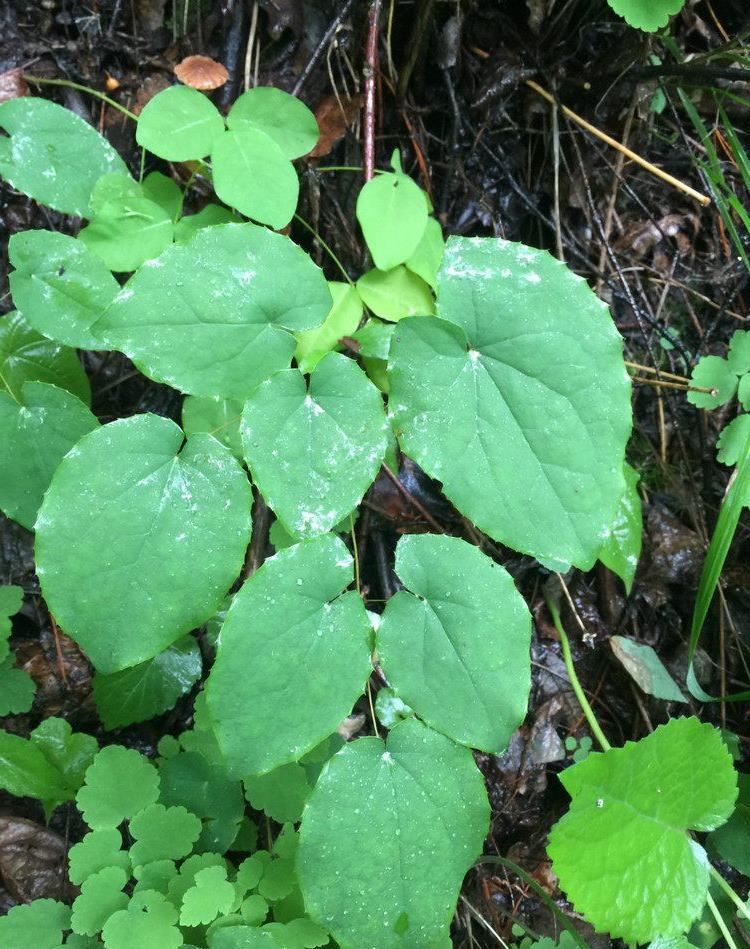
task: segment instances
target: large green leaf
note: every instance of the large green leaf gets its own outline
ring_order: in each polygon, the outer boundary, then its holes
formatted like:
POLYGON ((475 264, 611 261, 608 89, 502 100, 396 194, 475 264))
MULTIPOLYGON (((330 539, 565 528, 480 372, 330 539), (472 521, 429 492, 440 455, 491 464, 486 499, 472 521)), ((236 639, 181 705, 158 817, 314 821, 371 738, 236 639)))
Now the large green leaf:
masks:
POLYGON ((0 917, 0 940, 4 946, 14 949, 58 949, 63 939, 62 931, 70 928, 70 907, 60 902, 50 899, 39 899, 27 904, 20 904, 11 908, 4 916, 0 917))
POLYGON ((227 117, 227 124, 230 129, 252 128, 260 130, 273 139, 287 159, 295 159, 312 151, 318 139, 319 129, 315 117, 303 102, 282 90, 271 87, 256 87, 246 91, 235 101, 227 117))
POLYGON ((288 548, 265 562, 235 596, 221 631, 217 658, 207 683, 208 704, 218 741, 231 767, 240 775, 263 773, 300 758, 334 731, 361 694, 371 669, 370 650, 370 625, 361 599, 355 591, 343 592, 353 579, 353 560, 340 538, 330 534, 288 548))
POLYGON ((0 319, 0 392, 4 391, 20 402, 22 385, 26 382, 41 382, 51 384, 70 392, 89 406, 91 399, 91 391, 87 376, 74 350, 46 338, 33 329, 18 312, 13 311, 0 319))
POLYGON ((603 305, 579 277, 546 252, 495 239, 450 238, 439 277, 438 314, 443 319, 417 318, 401 321, 391 341, 389 372, 394 425, 403 450, 431 476, 442 481, 445 495, 482 530, 507 546, 557 565, 592 566, 623 491, 624 448, 631 427, 630 384, 623 362, 621 340, 603 305))
POLYGON ((27 382, 22 385, 21 398, 19 402, 0 390, 0 442, 3 446, 0 456, 0 509, 8 516, 32 531, 43 496, 60 461, 82 436, 98 427, 98 421, 85 404, 69 392, 46 383, 27 382))
POLYGON ((125 164, 109 143, 91 126, 73 112, 47 100, 31 97, 21 97, 4 102, 0 107, 0 127, 10 135, 9 146, 0 150, 0 173, 13 187, 43 204, 63 213, 86 216, 92 189, 99 178, 111 172, 128 173, 125 164))
POLYGON ((42 334, 71 346, 87 349, 107 348, 92 331, 92 324, 99 319, 114 299, 119 289, 117 282, 101 260, 80 241, 62 233, 40 230, 28 230, 12 236, 9 243, 9 261, 16 268, 9 278, 11 291, 15 304, 29 323, 42 334))
POLYGON ((422 534, 405 536, 398 542, 395 571, 406 587, 389 600, 376 635, 376 645, 381 665, 391 687, 423 720, 455 741, 496 754, 505 750, 511 735, 525 717, 530 683, 531 614, 508 573, 477 548, 456 537, 422 534))
POLYGON ((172 421, 152 415, 142 415, 111 423, 85 437, 61 463, 48 490, 37 521, 37 571, 48 606, 67 633, 80 644, 100 672, 111 673, 147 660, 211 617, 240 571, 250 531, 249 519, 251 494, 245 473, 229 451, 208 435, 195 435, 184 442, 183 432, 172 421))
POLYGON ((156 155, 169 161, 185 161, 202 158, 209 154, 214 139, 224 131, 224 122, 220 113, 206 95, 186 86, 172 86, 153 97, 146 105, 140 115, 136 130, 136 139, 139 145, 156 155))
POLYGON ((593 754, 562 773, 561 779, 572 800, 568 813, 553 827, 547 848, 561 885, 572 902, 597 930, 630 943, 646 943, 658 937, 675 937, 685 932, 704 906, 709 880, 709 864, 704 849, 687 835, 687 830, 712 831, 730 817, 737 794, 737 781, 732 759, 717 729, 694 718, 673 719, 636 743, 628 742, 624 747, 593 754))
POLYGON ((629 595, 641 552, 642 524, 641 502, 637 487, 640 476, 629 464, 625 463, 624 470, 625 488, 611 525, 607 528, 606 537, 599 552, 599 560, 621 578, 629 595))
POLYGON ((123 350, 149 376, 195 395, 245 399, 258 384, 274 373, 289 366, 295 347, 294 331, 308 329, 321 324, 331 307, 331 296, 323 274, 305 253, 287 238, 252 224, 229 224, 201 229, 187 244, 170 246, 157 260, 148 262, 129 280, 96 328, 108 345, 123 350))
POLYGON ((357 200, 356 214, 376 268, 382 271, 387 271, 407 261, 415 252, 424 234, 428 218, 428 207, 426 195, 412 179, 402 173, 384 173, 375 176, 363 185, 357 200))
POLYGON ((322 358, 310 375, 309 392, 302 374, 296 368, 278 373, 258 388, 245 405, 241 429, 245 456, 255 483, 279 519, 292 534, 300 536, 327 532, 357 505, 376 476, 385 455, 387 424, 380 394, 352 359, 337 353, 330 353, 322 358))
POLYGON ((629 25, 648 32, 654 32, 667 25, 670 17, 680 11, 685 4, 686 0, 607 0, 613 10, 624 18, 629 25))
POLYGON ((448 928, 465 873, 480 853, 489 822, 490 810, 483 782, 470 753, 413 718, 393 727, 386 743, 372 737, 357 739, 333 757, 321 775, 309 801, 301 824, 298 869, 306 905, 311 916, 330 930, 342 949, 376 946, 380 949, 426 949, 449 944, 448 928))

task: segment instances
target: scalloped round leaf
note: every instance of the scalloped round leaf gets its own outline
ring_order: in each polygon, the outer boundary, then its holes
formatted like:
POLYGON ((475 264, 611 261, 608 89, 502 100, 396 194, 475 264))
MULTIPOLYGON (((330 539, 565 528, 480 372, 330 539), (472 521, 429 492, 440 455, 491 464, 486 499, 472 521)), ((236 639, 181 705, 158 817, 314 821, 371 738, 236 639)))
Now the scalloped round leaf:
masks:
POLYGON ((30 903, 17 905, 10 908, 5 915, 0 916, 0 944, 13 949, 56 949, 62 942, 62 933, 70 927, 70 907, 53 899, 37 899, 30 903))
POLYGON ((439 277, 438 306, 440 318, 415 318, 400 322, 391 342, 389 369, 391 410, 401 447, 431 477, 442 481, 444 494, 483 531, 507 546, 557 565, 572 564, 588 570, 593 564, 622 495, 624 451, 631 427, 630 382, 622 359, 622 341, 604 306, 580 278, 547 252, 492 238, 450 238, 439 277))
POLYGON ((99 422, 84 403, 70 393, 53 385, 39 382, 24 382, 19 402, 0 390, 0 442, 5 446, 0 455, 0 509, 9 517, 28 529, 33 530, 39 508, 54 473, 63 458, 83 436, 99 427, 99 422))
POLYGON ((470 752, 414 719, 395 725, 385 742, 370 736, 353 741, 332 758, 321 775, 306 808, 299 835, 298 870, 306 907, 314 920, 327 928, 341 945, 352 946, 428 948, 445 941, 464 875, 481 852, 491 812, 483 782, 470 752), (373 900, 373 880, 377 880, 377 900, 373 900))
POLYGON ((187 244, 170 246, 156 261, 143 266, 126 284, 96 328, 108 345, 126 353, 148 376, 191 394, 244 400, 260 382, 289 365, 296 345, 293 332, 320 326, 331 307, 331 295, 321 270, 288 238, 252 224, 231 224, 201 229, 187 244))
POLYGON ((71 111, 53 102, 35 97, 20 97, 0 104, 0 127, 11 136, 9 147, 0 150, 0 173, 13 187, 37 201, 60 212, 85 217, 88 211, 89 197, 95 184, 103 175, 113 172, 128 173, 125 164, 112 146, 87 122, 71 111))
POLYGON ((699 392, 688 390, 687 395, 688 402, 700 408, 713 409, 725 404, 731 400, 737 391, 738 381, 737 377, 727 360, 715 355, 702 356, 691 373, 690 381, 694 387, 710 389, 714 392, 699 392))
POLYGON ((147 103, 140 114, 136 129, 136 141, 141 146, 164 160, 180 162, 204 158, 210 151, 215 138, 224 132, 224 121, 220 113, 207 96, 189 87, 176 85, 160 92, 147 103))
POLYGON ((391 270, 385 271, 374 269, 369 271, 359 278, 356 284, 357 290, 364 303, 376 316, 391 322, 396 322, 408 316, 423 315, 432 315, 435 311, 435 301, 427 283, 414 273, 402 266, 397 266, 391 270))
POLYGON ((685 4, 686 0, 607 0, 611 8, 618 14, 624 18, 629 25, 638 29, 649 32, 654 32, 667 25, 671 16, 678 13, 685 4))
POLYGON ((634 577, 640 556, 642 535, 642 515, 641 500, 637 488, 640 475, 626 461, 624 468, 625 488, 613 521, 608 529, 606 538, 599 552, 599 560, 622 579, 627 595, 631 591, 634 577))
POLYGON ((30 326, 16 310, 0 318, 0 392, 6 392, 18 402, 24 382, 39 382, 46 383, 71 392, 87 405, 91 404, 91 391, 89 381, 74 349, 65 346, 43 336, 30 326))
POLYGON ((166 806, 155 802, 134 815, 129 824, 129 831, 135 842, 130 849, 130 855, 133 865, 141 865, 158 860, 178 860, 189 855, 201 832, 201 820, 182 806, 166 806))
POLYGON ((722 429, 717 442, 717 460, 726 465, 736 465, 739 461, 750 438, 750 414, 744 414, 735 418, 722 429))
POLYGON ((426 195, 412 179, 401 173, 382 173, 375 176, 364 184, 357 198, 356 215, 376 267, 381 271, 387 271, 407 261, 416 251, 424 235, 428 217, 428 207, 426 195))
POLYGON ((248 90, 238 97, 227 115, 227 125, 231 130, 247 128, 260 130, 273 140, 287 159, 291 160, 307 154, 314 148, 319 136, 318 124, 314 115, 302 101, 282 90, 271 87, 256 87, 248 90))
POLYGON ((329 533, 278 552, 247 580, 234 598, 223 627, 217 658, 209 677, 206 689, 209 710, 218 741, 231 768, 240 775, 263 773, 299 758, 333 732, 361 694, 371 671, 370 648, 370 626, 361 597, 354 591, 343 592, 353 579, 353 560, 342 540, 329 533))
POLYGON ((112 915, 105 925, 102 934, 106 949, 180 949, 183 945, 183 935, 176 926, 177 913, 172 905, 158 891, 143 891, 135 892, 127 908, 112 915))
POLYGON ((128 878, 124 870, 119 867, 107 867, 90 876, 83 882, 80 895, 76 898, 72 906, 71 924, 73 931, 79 934, 93 936, 100 932, 109 918, 116 912, 125 908, 128 903, 128 896, 122 891, 128 878))
POLYGON ((480 551, 460 538, 425 534, 403 536, 397 545, 395 571, 405 587, 389 599, 376 634, 376 646, 381 666, 391 687, 427 724, 461 744, 495 754, 503 753, 511 736, 526 715, 530 682, 531 614, 507 571, 480 551))
POLYGON ((94 350, 106 348, 106 344, 92 330, 92 326, 102 315, 115 298, 120 287, 101 259, 80 241, 65 234, 43 230, 28 230, 12 235, 8 245, 9 261, 15 269, 9 276, 11 292, 15 304, 27 322, 44 335, 73 347, 94 350))
POLYGON ((279 230, 290 222, 296 209, 299 195, 299 182, 295 168, 270 136, 256 128, 244 125, 226 132, 214 140, 211 153, 213 183, 217 196, 226 204, 254 220, 279 230))
POLYGON ((36 692, 36 685, 34 681, 26 671, 15 667, 15 660, 14 656, 9 656, 0 662, 0 716, 23 714, 31 709, 36 692))
POLYGON ((739 378, 737 394, 738 401, 747 412, 750 408, 750 372, 749 372, 739 378))
POLYGON ((263 811, 272 819, 280 823, 299 821, 306 801, 312 789, 312 785, 309 781, 307 772, 303 766, 297 762, 291 762, 265 774, 244 777, 245 793, 247 798, 254 810, 263 811))
POLYGON ((129 876, 131 865, 128 853, 122 850, 122 837, 120 831, 112 826, 101 830, 91 831, 84 836, 81 841, 72 846, 68 852, 69 870, 68 874, 70 881, 76 885, 82 884, 85 879, 108 867, 119 867, 129 876))
POLYGON ((232 925, 215 929, 209 939, 209 949, 280 949, 281 945, 273 933, 248 925, 232 925))
POLYGON ((76 795, 76 801, 85 821, 93 831, 116 827, 156 801, 159 793, 159 774, 155 767, 137 751, 117 745, 110 745, 101 749, 86 772, 85 782, 76 795))
POLYGON ((94 674, 92 686, 97 711, 106 729, 110 730, 150 719, 171 709, 182 695, 186 694, 199 678, 202 671, 202 660, 198 642, 192 637, 186 635, 153 658, 137 665, 108 675, 99 673, 94 674))
POLYGON ((709 879, 709 862, 703 849, 687 835, 688 830, 709 831, 721 825, 732 812, 737 795, 737 780, 731 757, 717 729, 694 718, 673 719, 639 741, 591 755, 562 773, 561 780, 572 799, 568 813, 552 828, 547 849, 561 885, 574 906, 599 931, 635 944, 683 934, 699 915, 705 902, 709 879))
POLYGON ((228 914, 235 899, 235 891, 233 885, 228 882, 226 871, 223 867, 209 867, 196 872, 194 885, 183 894, 180 916, 180 924, 188 926, 207 925, 218 916, 228 914))
POLYGON ((388 427, 380 394, 353 360, 339 353, 327 353, 310 374, 309 391, 302 373, 296 369, 279 372, 258 387, 245 404, 241 427, 244 454, 255 483, 278 518, 293 535, 301 536, 326 533, 358 504, 378 473, 386 451, 388 427))
POLYGON ((244 471, 228 450, 210 436, 195 435, 185 441, 182 430, 170 420, 152 415, 141 415, 111 423, 84 437, 59 465, 37 519, 36 568, 47 604, 66 633, 79 642, 99 672, 112 673, 149 659, 212 617, 241 568, 250 532, 251 491, 244 471))
POLYGON ((135 867, 132 874, 138 881, 134 888, 134 893, 146 890, 153 890, 167 896, 169 884, 179 873, 173 860, 163 859, 135 867))
POLYGON ((243 461, 242 444, 240 432, 240 424, 244 402, 239 400, 224 399, 193 396, 188 396, 183 400, 182 413, 182 425, 186 435, 201 433, 210 434, 227 447, 238 460, 243 461))
POLYGON ((310 373, 326 353, 337 348, 342 337, 349 336, 357 329, 363 313, 362 301, 355 287, 347 283, 335 281, 329 281, 328 285, 333 298, 333 304, 323 324, 315 329, 295 334, 297 342, 294 357, 301 372, 310 373))

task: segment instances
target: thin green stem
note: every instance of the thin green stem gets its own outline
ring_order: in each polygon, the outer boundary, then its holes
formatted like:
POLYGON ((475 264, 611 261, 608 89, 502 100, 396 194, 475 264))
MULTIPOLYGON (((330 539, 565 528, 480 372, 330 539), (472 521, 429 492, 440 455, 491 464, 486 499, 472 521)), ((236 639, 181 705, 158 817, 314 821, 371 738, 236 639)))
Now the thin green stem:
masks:
POLYGON ((546 603, 556 629, 560 638, 564 662, 569 679, 582 710, 595 737, 604 751, 610 750, 611 746, 599 724, 591 706, 588 701, 575 671, 568 638, 563 628, 558 609, 550 598, 546 598, 546 603))
POLYGON ((315 170, 319 172, 352 172, 361 173, 363 169, 361 166, 318 166, 315 170))
POLYGON ((354 281, 352 281, 343 265, 330 247, 313 227, 299 215, 295 213, 293 218, 298 222, 312 234, 325 250, 341 272, 347 282, 354 287, 354 281))
POLYGON ((750 912, 747 906, 731 886, 719 872, 715 867, 711 866, 710 870, 712 877, 734 904, 741 915, 750 921, 750 912))
POLYGON ((735 942, 711 895, 707 892, 707 904, 729 948, 730 949, 738 949, 735 942))
POLYGON ((61 79, 55 79, 39 77, 28 74, 24 74, 24 79, 28 82, 35 85, 47 85, 65 87, 75 89, 89 94, 95 96, 120 112, 132 120, 137 122, 138 118, 135 114, 105 94, 95 89, 69 80, 61 79))

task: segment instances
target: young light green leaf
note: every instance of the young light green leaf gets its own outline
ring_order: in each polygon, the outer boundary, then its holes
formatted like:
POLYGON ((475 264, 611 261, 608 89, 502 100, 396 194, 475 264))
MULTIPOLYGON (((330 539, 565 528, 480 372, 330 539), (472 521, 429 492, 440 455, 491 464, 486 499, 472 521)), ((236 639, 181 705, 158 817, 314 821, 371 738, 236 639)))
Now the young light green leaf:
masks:
POLYGON ((242 418, 241 432, 245 456, 254 481, 279 520, 295 535, 302 536, 327 532, 358 503, 376 476, 385 455, 387 424, 380 394, 353 360, 336 353, 327 353, 310 374, 309 391, 301 373, 295 369, 280 372, 259 386, 246 403, 242 418))
POLYGON ((182 425, 186 435, 201 433, 212 435, 228 448, 237 459, 243 460, 240 424, 244 402, 239 400, 186 396, 182 408, 182 425))
POLYGON ((654 32, 667 25, 670 17, 680 11, 687 0, 607 0, 613 10, 625 19, 628 24, 638 29, 649 32, 654 32))
POLYGON ((184 195, 181 189, 173 179, 157 171, 148 174, 142 182, 142 190, 144 196, 158 205, 166 212, 173 223, 177 221, 182 209, 184 195))
POLYGON ((361 738, 349 744, 327 764, 309 801, 301 824, 298 869, 306 906, 314 920, 326 927, 343 946, 407 947, 417 949, 444 944, 464 875, 481 851, 490 813, 486 792, 470 751, 457 745, 413 718, 396 725, 389 734, 387 745, 377 738, 361 738), (370 897, 372 881, 377 880, 377 908, 370 897), (449 832, 444 825, 446 814, 451 814, 449 832))
POLYGON ((258 384, 277 371, 288 367, 296 344, 292 332, 320 325, 331 307, 331 296, 321 270, 291 240, 250 223, 203 228, 186 244, 169 247, 154 264, 141 268, 127 283, 96 328, 108 345, 126 352, 146 374, 190 394, 244 400, 258 384))
POLYGON ((129 831, 136 842, 130 847, 130 855, 133 865, 141 865, 158 860, 178 860, 189 855, 201 832, 201 820, 181 806, 166 807, 162 804, 156 803, 148 806, 134 815, 130 822, 129 831))
POLYGON ((217 659, 206 686, 208 705, 220 745, 230 765, 240 774, 263 773, 299 758, 333 732, 361 694, 370 672, 370 625, 361 599, 355 591, 341 593, 353 580, 352 559, 341 539, 329 534, 302 543, 276 554, 248 579, 233 600, 223 627, 217 659))
POLYGON ((173 860, 164 859, 151 862, 134 868, 133 874, 137 881, 133 893, 145 890, 154 890, 167 896, 169 884, 179 873, 173 860))
POLYGON ((245 128, 258 129, 274 140, 285 157, 290 160, 303 156, 313 149, 319 137, 319 129, 315 117, 303 102, 282 90, 270 87, 256 87, 246 91, 236 100, 227 117, 227 125, 232 130, 245 128))
POLYGON ((154 891, 140 891, 133 894, 127 909, 121 910, 112 915, 105 925, 102 933, 105 949, 180 949, 183 945, 183 936, 176 926, 177 912, 161 893, 154 891))
POLYGON ((738 401, 746 411, 750 409, 750 372, 749 372, 739 378, 737 394, 738 401))
POLYGON ((85 437, 61 463, 48 490, 37 521, 37 571, 47 603, 66 632, 80 644, 100 672, 111 673, 148 660, 212 616, 240 570, 249 538, 251 493, 245 473, 229 451, 209 436, 195 435, 184 442, 183 432, 172 421, 152 415, 141 415, 111 423, 85 437), (66 555, 74 547, 76 558, 66 555))
POLYGON ((136 751, 117 745, 110 745, 101 749, 86 772, 85 782, 76 795, 76 800, 86 822, 93 831, 116 827, 124 820, 133 818, 138 812, 157 801, 159 790, 159 773, 149 761, 136 751))
POLYGON ((422 237, 414 252, 405 262, 406 268, 421 277, 433 290, 437 290, 437 275, 441 267, 445 244, 440 223, 434 218, 430 217, 427 221, 422 237))
POLYGON ((180 924, 190 926, 207 925, 219 915, 228 914, 235 899, 235 889, 227 880, 226 870, 221 867, 208 867, 197 872, 195 876, 195 884, 183 895, 180 924))
POLYGON ((279 230, 288 224, 296 209, 299 193, 299 183, 295 169, 272 138, 263 131, 244 124, 234 130, 226 132, 214 140, 211 153, 213 181, 217 196, 225 203, 254 220, 279 230))
POLYGON ((612 636, 609 641, 613 653, 636 682, 644 693, 666 701, 674 701, 683 703, 687 701, 652 647, 645 644, 641 644, 622 636, 612 636))
POLYGON ((62 233, 40 230, 28 230, 12 235, 8 247, 9 261, 15 269, 8 278, 14 302, 27 321, 42 334, 70 346, 94 350, 107 347, 91 329, 114 299, 119 289, 117 282, 101 260, 80 241, 62 233))
POLYGON ((241 223, 241 219, 232 211, 220 205, 214 204, 208 204, 199 212, 181 218, 175 226, 174 237, 175 242, 183 244, 191 240, 197 231, 205 227, 231 223, 241 223))
POLYGON ((743 414, 735 418, 724 427, 720 434, 717 444, 718 451, 717 456, 718 461, 726 465, 734 465, 738 463, 750 438, 750 414, 743 414))
POLYGON ((215 138, 224 132, 224 121, 213 103, 203 94, 187 86, 172 86, 156 95, 148 102, 139 116, 136 132, 136 140, 139 145, 161 158, 179 162, 204 158, 210 151, 215 138))
POLYGON ((221 867, 226 872, 228 868, 228 862, 217 853, 206 853, 198 855, 193 855, 183 862, 179 870, 179 875, 171 880, 168 887, 168 897, 173 907, 180 907, 185 893, 194 886, 197 873, 208 867, 221 867))
POLYGON ((740 773, 737 777, 739 793, 735 809, 727 822, 712 832, 708 838, 711 847, 736 870, 746 876, 750 875, 750 775, 740 773))
POLYGON ((202 667, 201 653, 196 640, 186 635, 153 658, 137 665, 109 675, 96 673, 93 679, 93 694, 98 713, 106 729, 110 730, 150 719, 172 708, 180 697, 189 691, 201 675, 202 667))
POLYGON ((79 934, 93 936, 100 932, 109 918, 116 912, 125 908, 128 903, 128 896, 122 891, 127 881, 127 875, 121 867, 107 867, 88 877, 83 883, 80 894, 74 902, 72 907, 71 924, 73 931, 79 934))
POLYGON ((37 201, 63 213, 86 217, 92 188, 101 176, 113 172, 128 174, 125 164, 109 143, 89 124, 73 112, 50 101, 33 97, 21 97, 6 101, 0 107, 0 127, 10 135, 9 146, 0 150, 0 175, 15 188, 37 201))
POLYGON ((44 720, 30 735, 31 742, 40 749, 48 761, 56 768, 73 791, 77 791, 84 782, 86 771, 91 764, 98 750, 98 744, 94 737, 84 733, 73 732, 69 723, 62 718, 51 717, 44 720))
POLYGON ((376 268, 381 271, 388 271, 408 260, 416 251, 424 234, 428 218, 428 207, 425 194, 412 179, 402 173, 384 173, 375 176, 364 184, 357 199, 356 214, 376 268))
POLYGON ((372 318, 365 323, 363 327, 355 332, 351 337, 360 345, 359 356, 376 359, 382 361, 387 361, 392 337, 395 328, 394 324, 384 323, 376 319, 372 318))
POLYGON ((268 914, 268 902, 259 894, 252 894, 243 901, 240 908, 240 913, 245 922, 249 926, 260 926, 264 921, 268 914))
POLYGON ((626 593, 630 594, 641 550, 642 524, 641 502, 637 487, 640 476, 629 464, 625 463, 624 468, 625 488, 611 526, 607 530, 607 536, 599 552, 599 560, 622 579, 625 586, 626 593))
POLYGON ((398 543, 395 570, 405 587, 389 600, 376 635, 376 646, 383 671, 394 691, 429 725, 458 742, 492 753, 503 753, 512 734, 526 715, 530 680, 531 615, 508 573, 480 550, 458 538, 421 534, 404 536, 398 543))
POLYGON ((85 404, 72 394, 53 385, 39 382, 25 382, 22 387, 20 403, 5 393, 0 391, 0 441, 6 448, 0 455, 0 508, 7 516, 33 531, 38 510, 55 471, 63 458, 84 435, 99 427, 98 421, 85 404))
POLYGON ((84 836, 82 840, 71 847, 68 853, 69 869, 68 875, 71 882, 77 885, 82 884, 85 879, 108 867, 119 867, 129 876, 131 865, 128 853, 122 850, 122 837, 119 830, 113 827, 90 832, 84 836))
POLYGON ((271 819, 281 823, 299 821, 306 801, 312 789, 306 769, 299 762, 291 762, 265 774, 244 777, 245 794, 253 809, 265 812, 271 819))
POLYGON ((16 310, 0 318, 0 392, 6 392, 19 403, 24 382, 42 382, 69 391, 87 405, 91 403, 91 391, 87 376, 74 350, 44 337, 30 326, 16 310))
POLYGON ((56 949, 62 942, 62 933, 70 927, 70 907, 53 899, 39 899, 27 904, 23 904, 12 907, 6 914, 0 917, 0 945, 14 949, 56 949))
POLYGON ((717 729, 694 718, 673 719, 638 742, 593 755, 562 773, 561 779, 572 800, 568 813, 557 823, 550 834, 548 852, 561 885, 574 905, 598 930, 628 942, 643 943, 684 933, 704 906, 709 879, 709 864, 704 850, 686 834, 688 830, 713 830, 731 815, 738 789, 732 760, 717 729))
POLYGON ((711 355, 701 357, 691 373, 691 382, 694 387, 710 389, 714 392, 698 392, 690 390, 686 393, 688 402, 700 408, 714 409, 728 402, 736 394, 738 382, 737 377, 727 361, 718 356, 711 355))
POLYGON ((444 494, 483 531, 512 548, 558 565, 592 566, 622 495, 624 450, 631 426, 630 383, 622 360, 622 341, 605 309, 581 279, 546 252, 491 238, 450 238, 439 280, 439 319, 416 318, 401 322, 391 344, 389 371, 394 426, 403 450, 431 476, 442 481, 444 494), (476 293, 477 281, 482 280, 482 294, 476 293))
POLYGON ((391 322, 396 322, 408 316, 423 315, 432 315, 435 311, 435 303, 429 287, 422 279, 403 266, 398 266, 388 271, 372 269, 357 280, 357 290, 364 303, 375 315, 391 322))
POLYGON ((326 353, 337 348, 342 337, 351 335, 357 328, 362 317, 363 305, 360 297, 355 288, 349 284, 330 280, 328 284, 333 298, 333 305, 322 325, 316 329, 295 334, 297 343, 294 355, 300 371, 306 374, 311 372, 326 353))

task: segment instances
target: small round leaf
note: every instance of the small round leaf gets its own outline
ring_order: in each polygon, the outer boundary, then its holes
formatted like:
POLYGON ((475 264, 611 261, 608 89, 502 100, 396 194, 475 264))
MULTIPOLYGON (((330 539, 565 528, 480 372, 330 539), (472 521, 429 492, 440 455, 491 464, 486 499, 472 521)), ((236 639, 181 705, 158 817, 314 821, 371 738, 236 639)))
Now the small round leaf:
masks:
POLYGON ((76 800, 86 822, 94 831, 118 827, 123 820, 131 819, 135 814, 157 801, 159 789, 159 774, 155 767, 137 751, 117 745, 110 745, 101 749, 86 772, 85 783, 78 792, 76 800))
POLYGON ((227 124, 230 129, 251 128, 258 129, 273 139, 287 159, 294 159, 308 153, 314 148, 319 136, 319 129, 315 117, 303 102, 282 90, 271 87, 256 87, 245 92, 236 100, 227 117, 227 124))
POLYGON ((384 173, 375 176, 363 185, 357 200, 356 214, 376 268, 382 271, 387 271, 407 261, 415 252, 424 234, 428 218, 428 206, 425 194, 411 178, 401 173, 384 173))
POLYGON ((139 116, 136 132, 136 139, 139 145, 161 158, 171 161, 186 161, 203 158, 210 153, 214 139, 224 132, 224 121, 215 106, 204 94, 185 86, 172 86, 156 95, 148 102, 139 116))

